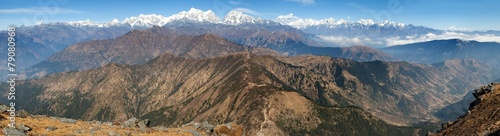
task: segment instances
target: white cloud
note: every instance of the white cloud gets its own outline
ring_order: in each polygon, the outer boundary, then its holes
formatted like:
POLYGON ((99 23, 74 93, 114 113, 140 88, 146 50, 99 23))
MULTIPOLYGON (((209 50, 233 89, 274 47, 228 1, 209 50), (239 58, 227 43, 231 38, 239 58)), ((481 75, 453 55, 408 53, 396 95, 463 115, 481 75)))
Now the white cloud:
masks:
POLYGON ((444 32, 443 34, 439 34, 439 35, 431 33, 425 34, 426 35, 414 36, 406 36, 405 38, 395 37, 389 38, 384 42, 389 46, 414 43, 419 42, 423 42, 435 40, 451 39, 455 39, 472 40, 482 42, 499 42, 500 44, 500 36, 498 36, 490 34, 483 34, 485 35, 476 34, 470 35, 472 34, 466 34, 458 32, 444 32))
POLYGON ((315 3, 315 0, 285 0, 288 1, 297 2, 302 4, 303 5, 310 5, 315 3))
POLYGON ((441 34, 430 33, 422 35, 406 36, 402 37, 396 36, 397 37, 378 38, 374 39, 368 38, 353 37, 333 36, 327 36, 323 35, 319 36, 320 40, 324 42, 334 44, 332 45, 344 46, 365 45, 375 47, 391 46, 398 45, 408 44, 421 42, 425 42, 434 40, 457 39, 478 41, 481 42, 500 42, 500 36, 495 35, 491 34, 468 34, 457 32, 452 31, 448 31, 441 34))
POLYGON ((40 13, 59 14, 75 14, 82 13, 82 11, 80 11, 68 9, 56 7, 52 8, 46 7, 35 7, 31 8, 24 8, 6 9, 0 9, 0 14, 29 14, 40 13))
POLYGON ((258 12, 250 9, 244 8, 236 8, 232 10, 237 11, 249 14, 254 15, 260 16, 262 14, 258 12))
POLYGON ((471 29, 467 28, 463 28, 452 26, 451 25, 448 29, 448 30, 453 31, 473 31, 471 29))
POLYGON ((372 40, 369 38, 351 38, 339 36, 318 36, 320 39, 325 41, 326 42, 331 43, 335 45, 346 47, 346 46, 365 45, 381 45, 384 43, 381 41, 376 41, 372 40))

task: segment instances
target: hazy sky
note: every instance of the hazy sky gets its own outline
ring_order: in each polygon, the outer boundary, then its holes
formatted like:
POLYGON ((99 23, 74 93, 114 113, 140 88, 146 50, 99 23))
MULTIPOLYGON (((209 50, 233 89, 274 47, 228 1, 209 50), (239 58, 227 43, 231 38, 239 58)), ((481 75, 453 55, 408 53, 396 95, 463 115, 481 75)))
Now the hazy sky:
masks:
POLYGON ((113 20, 115 18, 121 21, 127 17, 136 16, 140 14, 159 14, 165 16, 169 16, 177 13, 181 11, 187 11, 192 7, 203 10, 212 10, 222 19, 228 11, 237 9, 255 17, 260 17, 264 19, 274 19, 278 16, 292 13, 300 18, 323 19, 332 17, 337 20, 341 19, 353 21, 357 21, 360 19, 371 19, 377 22, 387 20, 402 23, 426 26, 437 29, 447 29, 453 26, 456 28, 465 28, 475 30, 500 30, 500 0, 251 0, 233 0, 229 1, 217 0, 180 0, 176 1, 170 0, 109 0, 103 1, 89 0, 2 0, 0 6, 0 27, 3 29, 10 25, 31 25, 41 20, 45 22, 57 22, 84 20, 88 19, 98 22, 105 22, 113 20))

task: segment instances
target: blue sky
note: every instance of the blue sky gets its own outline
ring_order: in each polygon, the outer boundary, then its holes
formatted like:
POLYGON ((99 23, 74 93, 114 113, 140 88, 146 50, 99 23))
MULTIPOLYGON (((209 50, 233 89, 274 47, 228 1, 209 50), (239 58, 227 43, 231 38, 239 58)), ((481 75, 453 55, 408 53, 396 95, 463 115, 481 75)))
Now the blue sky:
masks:
POLYGON ((199 0, 181 0, 177 1, 169 0, 110 0, 104 1, 88 0, 10 0, 8 1, 2 1, 0 5, 0 27, 5 28, 10 25, 31 25, 40 20, 47 22, 84 20, 88 19, 98 22, 106 22, 116 18, 120 21, 131 16, 136 16, 140 14, 159 14, 165 16, 169 16, 176 13, 189 10, 192 7, 203 10, 212 10, 221 18, 228 12, 235 9, 242 10, 255 17, 260 17, 266 19, 273 19, 280 15, 285 15, 291 13, 301 18, 323 19, 331 17, 337 20, 341 19, 353 21, 357 21, 360 19, 371 19, 377 22, 386 20, 409 24, 420 25, 438 29, 447 29, 452 26, 459 28, 466 28, 474 30, 500 30, 500 0, 264 0, 251 1, 249 0, 207 0, 203 1, 199 0))

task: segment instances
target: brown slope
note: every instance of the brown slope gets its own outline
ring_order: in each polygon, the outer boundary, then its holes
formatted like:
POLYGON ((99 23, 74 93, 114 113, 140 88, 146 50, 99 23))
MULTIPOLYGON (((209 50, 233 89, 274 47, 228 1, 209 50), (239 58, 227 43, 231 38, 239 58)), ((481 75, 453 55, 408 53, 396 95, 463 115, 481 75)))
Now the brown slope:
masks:
POLYGON ((280 58, 273 60, 259 61, 276 77, 279 84, 283 84, 291 90, 295 90, 322 105, 355 105, 367 110, 378 117, 392 123, 400 125, 406 125, 422 121, 429 121, 436 120, 432 115, 432 113, 448 104, 458 101, 468 90, 492 78, 490 69, 483 69, 484 65, 477 67, 478 71, 464 72, 460 73, 452 72, 448 73, 449 68, 445 66, 439 67, 411 64, 404 62, 396 62, 392 63, 379 61, 363 63, 354 62, 349 60, 315 56, 296 56, 298 57, 280 58))
POLYGON ((500 135, 500 109, 497 107, 500 107, 500 83, 492 83, 487 86, 475 90, 475 92, 483 92, 479 95, 477 95, 476 99, 471 105, 468 112, 463 116, 454 121, 443 124, 443 129, 439 131, 436 135, 486 135, 493 136, 500 135))
POLYGON ((150 61, 144 65, 126 66, 111 64, 101 68, 78 72, 69 72, 51 75, 19 84, 21 90, 28 89, 33 91, 27 92, 22 92, 18 95, 26 97, 35 96, 19 103, 19 108, 42 114, 46 114, 90 120, 95 119, 99 120, 122 121, 132 117, 148 118, 169 126, 175 126, 192 121, 209 121, 215 124, 233 122, 244 125, 248 135, 253 135, 261 133, 276 135, 302 134, 309 133, 319 135, 359 135, 376 134, 380 135, 413 134, 416 129, 401 127, 391 126, 358 108, 323 107, 295 92, 283 91, 291 89, 280 83, 267 67, 261 64, 275 60, 269 56, 257 56, 247 53, 239 53, 222 57, 203 59, 189 59, 167 54, 150 61), (36 103, 41 106, 33 106, 32 103, 36 103))

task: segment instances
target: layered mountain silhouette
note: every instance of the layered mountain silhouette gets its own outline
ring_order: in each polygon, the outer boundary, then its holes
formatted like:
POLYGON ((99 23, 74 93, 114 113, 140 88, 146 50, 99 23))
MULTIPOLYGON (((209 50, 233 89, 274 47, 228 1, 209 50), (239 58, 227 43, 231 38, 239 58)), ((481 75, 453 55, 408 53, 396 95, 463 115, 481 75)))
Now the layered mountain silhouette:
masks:
MULTIPOLYGON (((75 27, 60 23, 58 24, 48 24, 33 26, 26 26, 16 27, 16 36, 14 37, 16 40, 16 68, 17 72, 24 70, 46 59, 53 54, 75 43, 93 40, 114 38, 123 35, 132 29, 125 27, 114 27, 116 26, 105 28, 83 27, 75 27)), ((8 36, 6 31, 0 31, 0 42, 7 43, 7 38, 8 36)), ((4 77, 9 72, 6 65, 0 67, 0 77, 4 77)), ((1 55, 0 59, 7 60, 7 55, 1 55)), ((8 46, 1 46, 0 49, 6 51, 8 46)))
MULTIPOLYGON (((324 47, 314 47, 306 45, 299 41, 295 41, 289 38, 294 36, 285 36, 280 38, 286 41, 276 41, 269 35, 259 35, 263 37, 269 36, 272 40, 268 42, 274 45, 254 47, 256 46, 245 46, 229 41, 210 33, 201 35, 187 35, 189 29, 175 29, 154 27, 146 30, 135 30, 117 38, 113 39, 89 41, 75 44, 59 52, 54 54, 47 59, 37 64, 26 70, 23 74, 26 78, 35 78, 44 76, 51 73, 80 70, 101 67, 109 63, 126 64, 142 64, 164 53, 170 53, 177 56, 181 56, 191 58, 208 58, 238 52, 249 51, 258 54, 274 54, 272 55, 286 54, 290 51, 297 52, 293 55, 304 54, 326 55, 362 61, 385 60, 394 60, 391 56, 386 54, 364 46, 346 47, 342 48, 324 47), (276 51, 263 47, 286 48, 287 50, 276 51)), ((270 34, 273 32, 265 32, 264 30, 263 34, 270 34)), ((251 28, 244 31, 254 31, 251 28)), ((241 38, 247 36, 241 35, 237 35, 241 38)), ((257 34, 261 31, 255 31, 257 34)))
MULTIPOLYGON (((179 57, 168 53, 153 59, 141 65, 119 65, 112 63, 100 68, 75 72, 64 72, 21 82, 17 85, 20 90, 32 90, 15 94, 20 97, 32 98, 15 104, 20 108, 38 114, 44 114, 89 120, 122 121, 134 117, 162 120, 160 124, 172 126, 186 123, 193 120, 200 121, 206 120, 218 123, 234 121, 245 126, 250 134, 264 133, 269 134, 316 133, 323 135, 338 132, 345 134, 369 134, 374 133, 383 135, 395 132, 400 133, 414 133, 414 129, 389 126, 383 121, 393 124, 406 125, 418 122, 433 120, 432 112, 454 102, 468 90, 481 82, 491 80, 488 76, 480 73, 487 73, 491 70, 473 61, 461 67, 422 65, 403 62, 384 62, 378 61, 361 63, 349 60, 320 56, 305 56, 285 57, 253 54, 248 51, 219 57, 203 58, 179 57), (466 73, 460 72, 462 67, 477 67, 478 71, 466 73), (361 132, 358 126, 365 126, 361 132), (37 102, 37 107, 31 104, 37 102), (380 125, 366 125, 373 123, 380 125)), ((201 35, 202 39, 212 35, 201 35)), ((130 33, 142 33, 138 31, 130 33)))
POLYGON ((500 54, 496 51, 500 49, 500 43, 494 42, 483 42, 471 41, 456 39, 452 39, 448 40, 439 40, 395 46, 380 49, 382 51, 388 53, 401 60, 410 62, 430 64, 452 59, 475 59, 492 67, 496 68, 500 66, 499 57, 500 59, 500 54))

